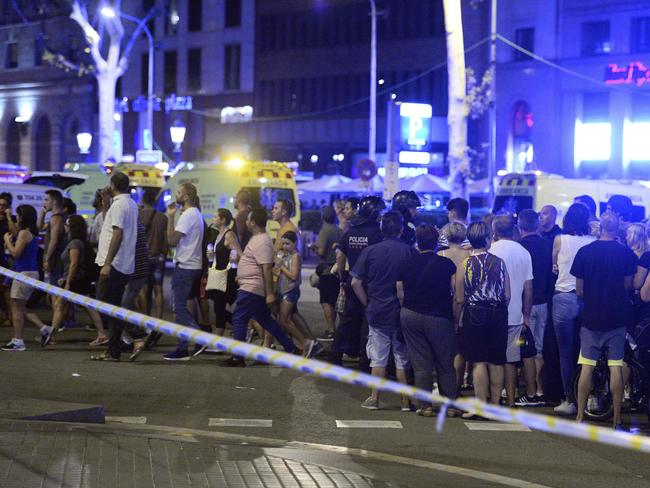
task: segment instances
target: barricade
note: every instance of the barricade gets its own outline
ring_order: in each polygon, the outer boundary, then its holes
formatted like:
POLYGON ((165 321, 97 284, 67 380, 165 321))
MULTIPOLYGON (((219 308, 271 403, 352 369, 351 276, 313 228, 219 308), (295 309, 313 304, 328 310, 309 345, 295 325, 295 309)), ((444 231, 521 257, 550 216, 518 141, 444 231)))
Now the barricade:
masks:
POLYGON ((351 384, 368 388, 372 387, 384 392, 407 395, 412 398, 441 405, 437 423, 437 430, 441 432, 448 407, 453 407, 497 421, 521 424, 533 429, 572 438, 576 438, 642 452, 650 452, 650 437, 615 431, 610 428, 578 423, 544 415, 484 403, 474 398, 459 398, 454 400, 403 384, 316 360, 281 352, 193 329, 115 306, 39 281, 22 274, 0 267, 0 274, 12 279, 16 279, 51 295, 62 297, 66 300, 146 329, 220 350, 250 359, 267 363, 340 382, 351 384))

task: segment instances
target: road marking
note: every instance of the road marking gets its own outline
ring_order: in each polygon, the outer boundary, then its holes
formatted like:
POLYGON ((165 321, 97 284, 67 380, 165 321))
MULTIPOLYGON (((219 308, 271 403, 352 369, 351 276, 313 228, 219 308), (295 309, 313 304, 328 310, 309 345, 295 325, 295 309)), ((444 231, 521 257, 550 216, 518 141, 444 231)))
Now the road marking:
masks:
POLYGON ((142 425, 147 423, 147 417, 111 416, 105 416, 105 422, 110 423, 134 424, 138 425, 142 425))
POLYGON ((466 426, 469 430, 476 431, 507 431, 528 432, 532 432, 531 429, 524 425, 520 424, 513 424, 493 422, 464 422, 466 426))
POLYGON ((336 420, 336 424, 337 428, 381 428, 402 429, 403 427, 401 421, 387 421, 355 420, 336 420))
POLYGON ((264 427, 268 428, 272 427, 272 419, 248 419, 226 418, 210 418, 208 425, 212 427, 264 427))

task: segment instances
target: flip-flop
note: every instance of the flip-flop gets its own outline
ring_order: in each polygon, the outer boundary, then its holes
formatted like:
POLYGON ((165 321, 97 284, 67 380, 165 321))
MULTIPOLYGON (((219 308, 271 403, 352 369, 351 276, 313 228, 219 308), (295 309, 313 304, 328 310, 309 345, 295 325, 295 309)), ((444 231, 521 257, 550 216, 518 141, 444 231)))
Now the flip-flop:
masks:
POLYGON ((115 358, 111 356, 107 353, 102 353, 100 354, 94 354, 90 356, 90 360, 95 361, 120 362, 120 358, 115 358))

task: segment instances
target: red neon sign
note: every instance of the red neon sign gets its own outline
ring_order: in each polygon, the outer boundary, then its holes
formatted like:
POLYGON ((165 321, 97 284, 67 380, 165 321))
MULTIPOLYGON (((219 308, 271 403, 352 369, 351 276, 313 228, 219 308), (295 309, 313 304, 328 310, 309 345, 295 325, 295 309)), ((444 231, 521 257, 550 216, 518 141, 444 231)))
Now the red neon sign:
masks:
POLYGON ((650 83, 650 68, 646 67, 642 62, 638 61, 634 62, 630 62, 628 66, 619 67, 616 63, 610 64, 605 68, 605 83, 610 85, 633 84, 640 87, 646 83, 650 83))

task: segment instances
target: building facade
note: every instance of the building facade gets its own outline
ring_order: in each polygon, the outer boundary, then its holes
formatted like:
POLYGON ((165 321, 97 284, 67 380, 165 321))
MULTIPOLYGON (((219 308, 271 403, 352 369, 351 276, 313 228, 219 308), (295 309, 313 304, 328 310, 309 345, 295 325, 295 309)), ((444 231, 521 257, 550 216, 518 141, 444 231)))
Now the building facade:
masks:
POLYGON ((574 0, 554 1, 536 0, 528 2, 499 1, 498 31, 505 38, 552 63, 547 65, 500 41, 498 51, 497 84, 497 166, 511 170, 523 170, 528 162, 538 169, 567 176, 650 179, 650 26, 650 4, 645 1, 574 0))
POLYGON ((66 2, 53 0, 48 2, 1 2, 0 7, 0 162, 23 165, 29 168, 45 170, 60 168, 65 162, 79 160, 79 152, 75 135, 82 130, 89 130, 93 127, 96 102, 96 95, 92 79, 87 76, 80 77, 45 62, 43 56, 47 51, 64 55, 76 63, 83 63, 83 46, 79 28, 68 18, 69 8, 66 2))

